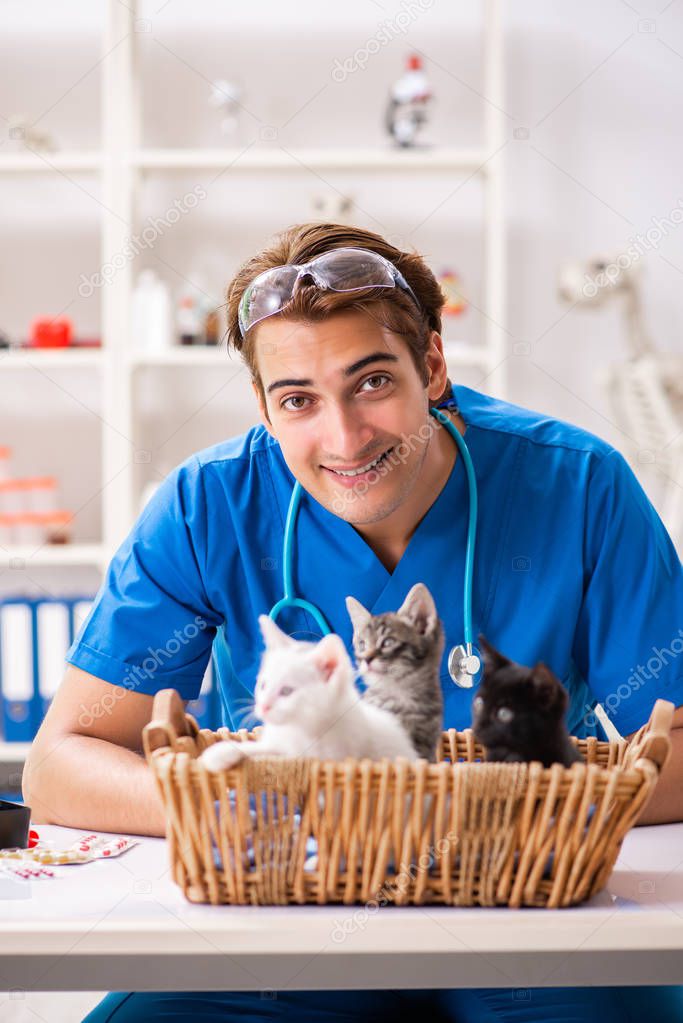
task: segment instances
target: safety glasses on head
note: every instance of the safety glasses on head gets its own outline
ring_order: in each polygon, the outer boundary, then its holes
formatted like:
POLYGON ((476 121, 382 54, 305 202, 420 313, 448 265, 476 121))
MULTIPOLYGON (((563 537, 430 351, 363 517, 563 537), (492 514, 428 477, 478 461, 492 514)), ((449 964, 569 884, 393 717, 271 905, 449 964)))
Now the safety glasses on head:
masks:
POLYGON ((375 287, 392 288, 399 286, 410 295, 419 309, 420 305, 414 293, 399 270, 388 260, 373 251, 352 247, 339 247, 322 254, 303 264, 287 264, 269 269, 256 277, 246 289, 240 301, 238 315, 239 326, 243 337, 252 326, 265 318, 280 312, 294 294, 297 283, 302 277, 309 275, 317 287, 338 292, 351 292, 375 287))

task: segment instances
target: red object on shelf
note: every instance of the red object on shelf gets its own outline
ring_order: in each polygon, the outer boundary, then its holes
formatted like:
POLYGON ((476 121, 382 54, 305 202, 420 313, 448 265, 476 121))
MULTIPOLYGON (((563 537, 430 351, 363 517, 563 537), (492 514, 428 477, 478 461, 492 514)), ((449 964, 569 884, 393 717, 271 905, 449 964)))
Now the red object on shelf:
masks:
POLYGON ((39 836, 37 831, 31 829, 29 832, 28 848, 33 848, 38 844, 39 840, 39 836))
POLYGON ((52 348, 69 347, 73 334, 73 322, 67 318, 38 318, 31 324, 30 347, 52 348))

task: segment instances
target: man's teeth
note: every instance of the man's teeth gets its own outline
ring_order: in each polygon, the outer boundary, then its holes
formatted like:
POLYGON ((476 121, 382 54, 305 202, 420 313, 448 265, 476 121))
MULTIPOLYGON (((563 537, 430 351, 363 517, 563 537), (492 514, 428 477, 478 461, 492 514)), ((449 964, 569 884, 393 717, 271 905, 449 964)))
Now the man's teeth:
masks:
POLYGON ((351 477, 359 475, 368 471, 380 462, 389 451, 385 452, 372 462, 367 464, 367 465, 356 470, 343 471, 339 470, 331 470, 334 472, 342 476, 351 477))

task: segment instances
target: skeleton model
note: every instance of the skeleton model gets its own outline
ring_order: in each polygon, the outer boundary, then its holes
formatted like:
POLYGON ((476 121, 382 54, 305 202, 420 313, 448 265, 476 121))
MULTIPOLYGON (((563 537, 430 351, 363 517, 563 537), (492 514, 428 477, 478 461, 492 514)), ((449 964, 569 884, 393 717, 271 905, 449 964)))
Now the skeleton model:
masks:
POLYGON ((601 377, 616 423, 631 447, 631 455, 638 463, 649 484, 659 490, 658 511, 680 555, 683 550, 683 355, 660 351, 653 345, 643 323, 637 265, 631 261, 622 267, 623 257, 610 256, 565 266, 560 273, 559 294, 567 302, 595 307, 621 299, 624 308, 628 358, 608 366, 601 377))

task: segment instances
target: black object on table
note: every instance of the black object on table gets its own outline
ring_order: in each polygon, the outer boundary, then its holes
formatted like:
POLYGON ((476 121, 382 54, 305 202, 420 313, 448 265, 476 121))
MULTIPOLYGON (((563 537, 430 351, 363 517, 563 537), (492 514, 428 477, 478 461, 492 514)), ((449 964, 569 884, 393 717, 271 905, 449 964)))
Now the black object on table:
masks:
POLYGON ((28 843, 31 808, 25 805, 4 800, 0 800, 0 849, 13 848, 27 848, 28 843))

